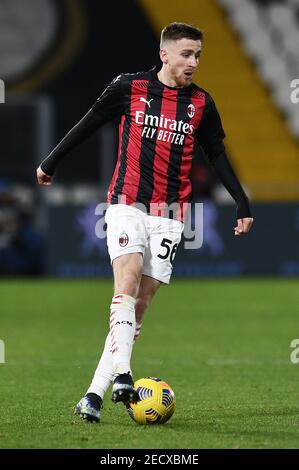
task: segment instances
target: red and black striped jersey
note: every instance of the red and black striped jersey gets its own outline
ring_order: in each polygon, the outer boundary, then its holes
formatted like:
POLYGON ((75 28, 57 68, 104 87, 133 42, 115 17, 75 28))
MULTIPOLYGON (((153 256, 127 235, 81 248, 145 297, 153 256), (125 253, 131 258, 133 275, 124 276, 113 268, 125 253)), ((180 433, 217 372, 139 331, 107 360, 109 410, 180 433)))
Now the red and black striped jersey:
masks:
POLYGON ((206 91, 193 84, 183 88, 168 87, 158 80, 157 73, 160 68, 156 67, 150 71, 131 74, 122 74, 115 78, 93 105, 93 111, 97 113, 103 121, 119 117, 119 144, 117 164, 108 191, 108 202, 112 204, 120 203, 131 204, 142 203, 151 215, 161 215, 160 211, 161 207, 175 203, 181 206, 190 201, 192 192, 190 177, 192 160, 196 138, 211 161, 224 151, 223 140, 225 136, 218 111, 212 98, 206 91))

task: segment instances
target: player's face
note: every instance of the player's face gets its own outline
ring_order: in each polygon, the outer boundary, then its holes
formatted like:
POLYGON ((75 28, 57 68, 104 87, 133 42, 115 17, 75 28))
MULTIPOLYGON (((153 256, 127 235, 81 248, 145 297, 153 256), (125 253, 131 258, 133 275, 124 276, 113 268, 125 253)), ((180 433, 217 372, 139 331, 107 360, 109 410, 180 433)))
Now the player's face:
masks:
POLYGON ((184 38, 174 41, 168 41, 163 49, 161 49, 161 58, 164 65, 165 71, 171 80, 177 85, 174 86, 184 87, 191 84, 195 71, 198 65, 201 52, 201 40, 193 40, 184 38))

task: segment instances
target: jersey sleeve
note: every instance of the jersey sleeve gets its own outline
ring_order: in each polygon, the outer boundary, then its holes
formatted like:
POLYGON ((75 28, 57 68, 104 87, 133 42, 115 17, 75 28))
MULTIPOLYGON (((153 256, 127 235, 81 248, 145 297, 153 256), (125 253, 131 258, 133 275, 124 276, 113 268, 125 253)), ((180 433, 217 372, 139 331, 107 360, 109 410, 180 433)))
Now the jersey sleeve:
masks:
POLYGON ((122 87, 121 80, 123 75, 119 75, 112 81, 96 101, 92 107, 93 111, 100 117, 102 122, 105 122, 113 119, 119 117, 122 113, 124 109, 124 103, 122 87))
POLYGON ((52 176, 61 160, 75 147, 84 141, 90 136, 102 125, 106 122, 115 118, 123 112, 123 96, 121 84, 121 75, 114 79, 108 87, 104 91, 84 117, 74 126, 58 144, 41 164, 41 168, 47 175, 52 176))
POLYGON ((196 137, 200 145, 204 151, 207 155, 209 162, 212 163, 218 155, 224 151, 225 147, 223 141, 225 137, 225 133, 223 129, 221 119, 215 104, 211 96, 207 94, 206 103, 203 114, 200 124, 196 132, 196 137))

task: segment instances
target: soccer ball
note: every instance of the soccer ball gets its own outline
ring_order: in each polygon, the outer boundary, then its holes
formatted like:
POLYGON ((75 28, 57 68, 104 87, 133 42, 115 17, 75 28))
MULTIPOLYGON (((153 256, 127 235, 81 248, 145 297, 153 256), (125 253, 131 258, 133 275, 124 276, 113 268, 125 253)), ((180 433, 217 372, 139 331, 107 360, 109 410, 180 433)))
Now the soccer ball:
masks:
POLYGON ((175 409, 175 396, 171 387, 165 382, 158 378, 152 377, 148 377, 137 380, 134 385, 135 390, 136 390, 141 400, 136 403, 131 403, 127 408, 130 417, 138 424, 162 424, 169 420, 173 414, 175 409))

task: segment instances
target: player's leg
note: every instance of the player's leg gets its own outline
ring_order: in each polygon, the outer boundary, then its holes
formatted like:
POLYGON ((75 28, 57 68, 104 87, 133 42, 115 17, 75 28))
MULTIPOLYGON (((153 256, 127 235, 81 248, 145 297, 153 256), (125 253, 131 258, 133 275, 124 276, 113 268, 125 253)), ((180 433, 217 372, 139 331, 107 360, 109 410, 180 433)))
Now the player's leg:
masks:
MULTIPOLYGON (((99 414, 102 404, 104 396, 113 379, 114 373, 111 346, 110 331, 106 338, 104 349, 91 383, 85 395, 80 401, 77 407, 79 407, 79 414, 89 421, 99 421, 99 414)), ((139 337, 144 315, 154 296, 161 284, 161 282, 148 276, 143 275, 141 279, 136 299, 135 310, 135 317, 136 323, 134 341, 139 337)))
POLYGON ((77 405, 75 412, 86 420, 98 422, 100 419, 100 410, 102 406, 104 395, 114 377, 113 392, 112 398, 114 402, 121 401, 125 403, 136 400, 137 396, 133 386, 133 381, 130 363, 136 327, 135 310, 136 299, 141 279, 142 265, 142 253, 131 253, 117 258, 113 261, 114 283, 114 294, 110 308, 110 330, 106 338, 104 349, 90 386, 86 394, 77 405))
MULTIPOLYGON (((134 341, 139 335, 142 322, 145 311, 161 282, 146 276, 141 276, 141 271, 143 267, 143 259, 140 265, 140 276, 138 276, 138 284, 135 280, 131 280, 126 279, 128 271, 128 263, 125 259, 123 263, 113 263, 115 278, 115 292, 129 292, 127 288, 138 288, 130 293, 135 297, 134 318, 126 316, 119 318, 118 323, 113 319, 111 325, 111 338, 115 337, 115 343, 112 347, 112 355, 114 370, 118 373, 114 381, 112 391, 112 400, 115 402, 122 401, 126 404, 131 401, 137 400, 138 396, 135 391, 131 372, 130 363, 132 349, 134 341), (123 336, 122 353, 118 356, 121 346, 120 342, 116 337, 117 329, 123 336), (122 370, 118 369, 122 366, 122 370), (132 323, 134 328, 132 330, 132 323)), ((123 298, 123 294, 114 296, 115 299, 123 298)), ((112 311, 115 312, 115 304, 112 311)))
POLYGON ((132 385, 125 387, 127 378, 131 385, 132 379, 131 365, 130 364, 136 325, 135 312, 135 305, 142 274, 143 258, 142 253, 134 253, 126 255, 120 256, 113 261, 114 282, 114 296, 111 303, 110 324, 110 331, 112 358, 114 374, 116 377, 113 388, 113 401, 124 401, 127 397, 126 389, 133 391, 132 385))
POLYGON ((75 413, 79 415, 88 421, 93 422, 99 422, 100 418, 100 409, 102 408, 104 396, 113 379, 113 367, 111 349, 110 331, 106 338, 104 348, 99 362, 96 369, 91 383, 86 393, 76 406, 75 413))
MULTIPOLYGON (((135 299, 137 286, 139 282, 141 287, 142 281, 140 282, 140 258, 142 258, 141 253, 124 255, 114 260, 113 264, 115 284, 114 292, 115 296, 120 292, 125 292, 135 299), (130 268, 124 271, 124 267, 126 265, 130 268), (137 262, 137 270, 133 265, 137 262)), ((112 356, 111 334, 110 331, 107 335, 103 352, 94 375, 92 382, 87 391, 87 394, 92 393, 97 394, 103 400, 104 395, 113 379, 114 370, 112 356)), ((114 304, 112 299, 111 309, 115 305, 120 305, 118 304, 114 304)), ((138 307, 138 295, 136 301, 138 307)))
POLYGON ((127 374, 130 370, 130 358, 133 340, 135 332, 135 309, 136 297, 141 277, 142 257, 146 240, 142 214, 135 208, 121 204, 108 207, 106 214, 108 251, 110 256, 114 274, 114 296, 112 300, 110 311, 110 329, 105 342, 104 350, 92 382, 85 396, 81 399, 76 408, 77 413, 87 419, 91 407, 96 407, 96 419, 91 415, 93 421, 99 420, 99 412, 104 394, 112 381, 114 373, 113 367, 117 368, 117 376, 121 375, 125 368, 127 374), (110 351, 114 351, 113 356, 110 351), (114 365, 112 360, 114 356, 114 365))
MULTIPOLYGON (((104 349, 91 383, 87 391, 85 396, 81 399, 76 408, 76 412, 87 420, 98 422, 100 418, 100 410, 102 406, 104 396, 113 379, 114 370, 113 365, 111 346, 110 331, 106 338, 104 349)), ((148 276, 143 275, 141 279, 136 299, 135 310, 135 317, 136 323, 134 341, 139 337, 144 315, 154 296, 161 284, 161 282, 148 276)))
MULTIPOLYGON (((163 221, 161 230, 161 218, 151 217, 150 223, 151 227, 151 235, 149 245, 144 251, 142 276, 136 298, 135 311, 136 325, 134 339, 139 336, 142 322, 146 309, 155 293, 162 282, 168 284, 169 282, 172 270, 172 263, 176 248, 180 240, 183 226, 178 221, 170 222, 170 229, 166 220, 163 221)), ((109 385, 113 376, 113 365, 112 360, 110 332, 107 337, 103 354, 95 374, 92 384, 89 390, 91 397, 100 400, 101 406, 103 396, 109 385)), ((130 297, 136 295, 136 282, 131 280, 136 280, 136 272, 132 277, 129 269, 128 274, 124 276, 124 269, 127 263, 121 263, 115 262, 116 270, 114 270, 115 280, 115 294, 126 291, 130 297)), ((99 410, 99 400, 96 405, 99 410)))
MULTIPOLYGON (((111 346, 110 331, 106 338, 104 349, 96 370, 92 381, 87 391, 87 394, 93 393, 99 396, 103 399, 104 395, 112 381, 114 371, 113 366, 111 346)), ((152 300, 153 297, 157 291, 161 284, 161 282, 148 276, 143 275, 141 280, 136 299, 135 310, 135 324, 136 324, 134 337, 134 341, 139 337, 142 324, 145 313, 152 300)))
MULTIPOLYGON (((136 274, 132 278, 132 273, 128 268, 128 263, 121 257, 113 262, 115 285, 115 297, 111 307, 116 307, 116 313, 114 308, 111 309, 111 327, 110 331, 111 335, 114 372, 117 376, 114 381, 112 391, 112 400, 127 403, 138 397, 134 390, 132 377, 131 373, 130 362, 136 325, 135 320, 135 316, 136 298, 139 286, 136 276, 137 271, 132 271, 136 274), (124 315, 117 314, 119 310, 124 310, 124 315), (118 302, 124 305, 118 306, 118 302), (129 272, 128 276, 125 274, 129 272)), ((138 277, 140 283, 141 273, 160 282, 168 284, 172 273, 172 263, 175 256, 176 250, 181 238, 183 225, 180 221, 150 216, 143 214, 143 220, 146 228, 147 238, 147 244, 144 246, 143 257, 140 257, 140 271, 138 277)))
POLYGON ((112 300, 110 312, 110 333, 113 367, 115 376, 112 389, 112 398, 113 402, 121 401, 127 403, 138 398, 133 386, 132 372, 130 364, 136 323, 135 316, 135 305, 142 274, 143 256, 147 242, 147 235, 144 220, 144 213, 137 208, 120 204, 116 208, 110 206, 106 214, 108 248, 112 263, 114 278, 114 296, 112 300))
POLYGON ((158 280, 153 278, 146 275, 142 275, 142 277, 139 288, 135 306, 135 312, 136 324, 134 340, 135 340, 139 337, 145 313, 151 302, 155 294, 159 288, 162 283, 158 280))
POLYGON ((138 398, 134 389, 130 363, 135 332, 136 323, 135 314, 135 304, 141 278, 143 260, 142 253, 130 253, 116 258, 113 262, 114 284, 114 294, 110 308, 110 330, 106 338, 104 350, 97 368, 92 382, 86 394, 80 401, 76 407, 75 412, 88 421, 100 421, 100 410, 102 406, 103 397, 113 378, 114 378, 112 397, 114 402, 122 401, 126 404, 138 398))

